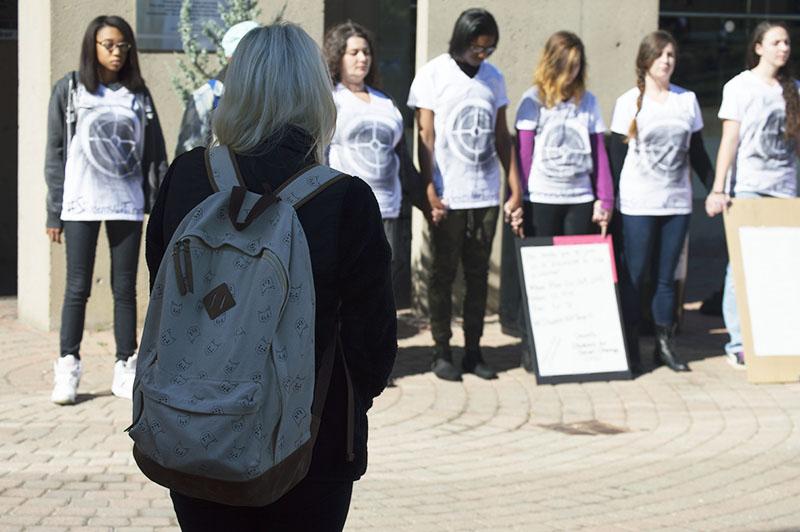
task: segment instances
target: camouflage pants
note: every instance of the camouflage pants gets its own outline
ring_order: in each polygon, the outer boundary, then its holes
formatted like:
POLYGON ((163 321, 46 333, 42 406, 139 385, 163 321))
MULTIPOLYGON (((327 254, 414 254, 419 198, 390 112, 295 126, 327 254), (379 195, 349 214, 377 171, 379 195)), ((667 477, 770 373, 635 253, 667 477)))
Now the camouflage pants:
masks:
POLYGON ((466 347, 477 347, 482 336, 486 306, 489 260, 499 211, 498 207, 450 210, 447 217, 436 225, 431 225, 431 242, 432 262, 428 290, 430 318, 433 338, 437 344, 447 344, 452 335, 451 327, 452 311, 452 287, 460 260, 464 271, 465 291, 463 306, 463 326, 466 347))

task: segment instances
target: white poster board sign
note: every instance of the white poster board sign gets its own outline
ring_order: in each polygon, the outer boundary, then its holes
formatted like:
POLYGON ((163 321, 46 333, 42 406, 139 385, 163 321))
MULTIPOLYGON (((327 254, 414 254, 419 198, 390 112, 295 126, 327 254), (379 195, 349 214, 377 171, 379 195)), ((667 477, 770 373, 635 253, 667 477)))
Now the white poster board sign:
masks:
POLYGON ((798 277, 800 259, 800 198, 734 198, 724 214, 726 238, 735 288, 735 297, 739 315, 748 381, 755 383, 797 382, 800 377, 800 341, 798 331, 800 320, 800 281, 798 277))
POLYGON ((620 315, 613 253, 610 238, 591 236, 524 239, 518 242, 518 258, 527 322, 537 381, 543 383, 630 378, 620 315))
POLYGON ((758 227, 747 226, 738 228, 753 338, 754 356, 796 356, 800 351, 800 335, 797 330, 800 325, 800 261, 800 227, 758 227))

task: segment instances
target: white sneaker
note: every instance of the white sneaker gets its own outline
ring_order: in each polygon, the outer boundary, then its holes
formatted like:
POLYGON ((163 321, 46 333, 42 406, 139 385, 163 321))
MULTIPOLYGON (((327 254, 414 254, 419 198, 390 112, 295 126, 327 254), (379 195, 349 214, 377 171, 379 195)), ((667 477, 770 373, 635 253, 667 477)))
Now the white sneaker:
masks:
POLYGON ((128 399, 132 399, 132 390, 136 372, 137 359, 137 355, 133 355, 126 361, 119 360, 115 363, 114 370, 114 375, 111 389, 113 394, 118 397, 128 399))
POLYGON ((74 404, 76 402, 77 390, 82 373, 81 361, 73 355, 67 355, 59 358, 54 364, 54 387, 51 396, 51 401, 60 405, 74 404))

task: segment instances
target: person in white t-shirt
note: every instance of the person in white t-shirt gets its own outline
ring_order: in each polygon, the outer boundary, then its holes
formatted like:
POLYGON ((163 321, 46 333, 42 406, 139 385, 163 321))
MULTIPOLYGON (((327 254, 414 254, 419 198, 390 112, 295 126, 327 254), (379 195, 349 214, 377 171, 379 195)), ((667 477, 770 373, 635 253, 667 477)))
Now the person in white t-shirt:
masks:
POLYGON ((534 85, 522 95, 516 118, 517 139, 522 181, 527 183, 524 206, 524 226, 526 235, 541 237, 594 233, 593 223, 598 224, 605 233, 613 208, 613 186, 603 136, 605 128, 597 100, 593 94, 585 89, 587 68, 584 47, 579 37, 571 32, 559 31, 548 39, 534 76, 534 85))
POLYGON ((484 9, 467 9, 457 19, 447 52, 431 60, 419 70, 410 88, 408 106, 415 108, 419 132, 419 148, 418 157, 423 178, 429 180, 428 197, 431 207, 431 243, 432 261, 428 290, 432 333, 435 343, 432 370, 438 377, 447 380, 461 380, 461 372, 470 372, 484 379, 496 378, 496 373, 483 359, 480 347, 486 304, 489 260, 500 203, 500 162, 505 169, 511 194, 504 206, 505 218, 519 231, 522 223, 521 194, 514 146, 508 131, 505 113, 508 102, 504 78, 500 71, 485 60, 496 50, 500 32, 493 16, 484 9), (454 365, 449 344, 451 336, 451 294, 459 260, 463 266, 466 290, 463 309, 465 350, 461 369, 454 365))
POLYGON ((682 362, 674 347, 675 307, 674 273, 688 232, 692 202, 691 173, 692 167, 704 181, 709 181, 713 171, 701 137, 703 122, 695 93, 669 83, 676 64, 677 43, 667 31, 656 31, 646 36, 640 45, 636 61, 637 85, 617 98, 612 119, 611 159, 613 171, 619 176, 619 207, 622 219, 622 304, 631 369, 635 373, 642 373, 638 342, 638 327, 641 320, 641 287, 649 270, 656 286, 650 306, 656 333, 655 358, 675 371, 689 371, 688 365, 682 362))
POLYGON ((405 143, 403 117, 391 97, 380 90, 378 67, 371 33, 360 25, 349 21, 330 28, 326 34, 323 48, 334 86, 333 95, 337 110, 336 128, 327 153, 327 164, 348 174, 358 176, 369 184, 380 206, 384 230, 392 252, 392 278, 396 299, 401 291, 400 283, 403 277, 403 269, 408 267, 408 258, 402 256, 410 241, 410 227, 405 227, 400 218, 403 189, 402 183, 415 182, 417 176, 405 143), (404 176, 411 171, 415 176, 404 176))
MULTIPOLYGON (((721 106, 718 115, 722 122, 722 132, 713 187, 706 200, 706 213, 713 218, 727 207, 731 197, 746 198, 772 197, 787 198, 797 197, 797 173, 796 160, 800 130, 800 96, 798 92, 798 82, 791 74, 789 60, 791 47, 788 29, 783 23, 761 22, 754 30, 747 52, 746 69, 725 84, 721 106)), ((723 315, 730 338, 724 349, 734 367, 744 368, 744 357, 739 314, 735 298, 731 268, 728 264, 723 299, 723 315)))
POLYGON ((54 366, 54 386, 50 399, 57 404, 74 404, 82 371, 80 352, 86 305, 92 286, 96 246, 101 223, 105 224, 111 255, 111 284, 114 302, 114 333, 116 345, 116 360, 111 390, 117 396, 130 399, 136 364, 136 280, 144 215, 153 204, 167 168, 164 140, 153 101, 141 76, 133 31, 125 20, 116 16, 100 16, 91 21, 84 35, 80 59, 80 71, 67 73, 54 87, 49 106, 45 175, 48 187, 46 232, 52 243, 66 242, 66 284, 61 316, 60 356, 54 366))

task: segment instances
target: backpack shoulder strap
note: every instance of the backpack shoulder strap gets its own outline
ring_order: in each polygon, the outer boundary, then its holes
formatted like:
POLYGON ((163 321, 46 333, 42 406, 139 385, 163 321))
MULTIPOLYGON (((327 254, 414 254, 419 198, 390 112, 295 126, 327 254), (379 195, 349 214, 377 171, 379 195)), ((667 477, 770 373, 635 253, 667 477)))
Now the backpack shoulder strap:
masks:
POLYGON ((324 165, 312 165, 296 174, 281 185, 275 192, 282 200, 288 203, 297 209, 303 205, 325 189, 346 176, 345 174, 324 165))
POLYGON ((209 179, 213 190, 216 192, 228 190, 238 186, 244 186, 244 182, 242 178, 235 158, 228 147, 223 145, 217 145, 206 149, 205 156, 206 167, 209 179))

